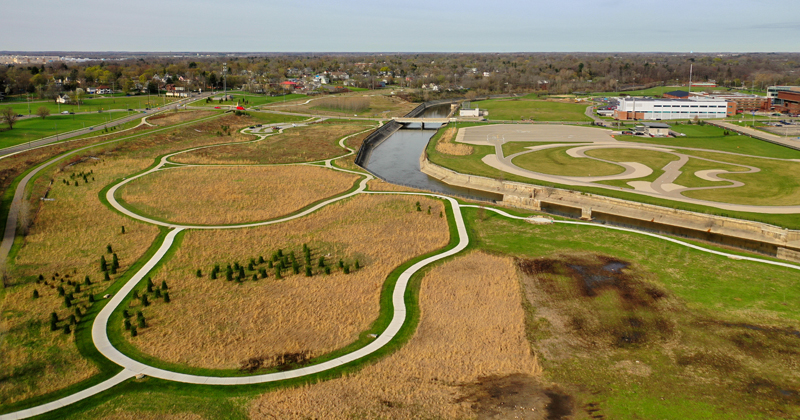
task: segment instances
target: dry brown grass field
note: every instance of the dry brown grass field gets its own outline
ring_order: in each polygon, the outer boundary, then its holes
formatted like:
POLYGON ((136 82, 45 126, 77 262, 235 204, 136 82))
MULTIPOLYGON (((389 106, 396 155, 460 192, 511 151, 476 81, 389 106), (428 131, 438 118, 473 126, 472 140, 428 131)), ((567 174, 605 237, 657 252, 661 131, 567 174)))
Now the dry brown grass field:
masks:
POLYGON ((213 115, 219 112, 214 111, 193 111, 169 111, 147 118, 147 122, 160 126, 165 126, 177 124, 213 115))
POLYGON ((125 185, 120 192, 120 196, 128 205, 139 213, 178 223, 217 224, 231 224, 266 220, 291 213, 319 200, 348 190, 359 177, 354 175, 315 166, 300 165, 267 167, 188 167, 167 169, 151 174, 125 185))
POLYGON ((407 187, 389 183, 379 179, 374 179, 368 182, 368 186, 369 190, 376 191, 386 191, 409 192, 419 192, 421 191, 410 187, 407 187))
POLYGON ((421 317, 417 330, 409 342, 395 353, 358 372, 338 379, 293 389, 284 389, 265 394, 251 404, 250 418, 306 419, 310 418, 343 419, 362 418, 399 419, 546 418, 541 392, 537 391, 540 368, 526 340, 524 311, 521 304, 519 284, 512 259, 476 252, 457 258, 433 269, 422 281, 420 296, 421 317))
POLYGON ((96 372, 94 365, 81 359, 71 335, 50 331, 49 316, 54 310, 62 320, 74 314, 74 308, 65 307, 63 298, 57 293, 57 286, 63 286, 67 293, 75 290, 68 282, 72 281, 80 283, 82 291, 75 293, 76 304, 84 309, 89 304, 86 292, 99 293, 108 286, 99 270, 99 260, 102 255, 111 263, 112 255, 106 252, 106 245, 110 244, 119 257, 120 274, 141 256, 158 233, 157 228, 132 221, 106 208, 97 198, 100 189, 116 178, 145 167, 149 163, 138 160, 102 158, 98 160, 90 159, 53 173, 55 180, 48 196, 54 201, 43 201, 35 216, 30 231, 16 257, 10 276, 12 285, 6 289, 3 304, 3 333, 5 339, 0 342, 0 352, 3 356, 0 374, 11 379, 0 382, 0 401, 11 402, 52 391, 87 378, 96 372), (78 186, 74 186, 70 173, 94 171, 87 184, 81 177, 78 186), (84 276, 90 276, 92 284, 89 288, 84 283, 84 276), (38 284, 34 281, 40 273, 46 281, 38 284), (40 295, 39 299, 32 298, 34 288, 40 295), (62 182, 63 178, 71 181, 69 187, 62 182), (127 233, 121 234, 123 224, 127 233))
POLYGON ((172 158, 174 162, 193 164, 271 164, 308 162, 335 157, 347 153, 337 143, 344 136, 364 130, 370 126, 359 123, 323 123, 310 126, 290 129, 281 134, 268 137, 261 141, 253 143, 238 145, 228 145, 198 150, 178 155, 172 158))
POLYGON ((453 141, 457 132, 457 128, 448 128, 442 135, 440 139, 436 144, 436 150, 444 154, 462 156, 470 155, 474 151, 473 147, 465 144, 455 143, 453 141))
POLYGON ((369 105, 368 109, 360 111, 346 111, 335 109, 335 110, 325 106, 325 101, 329 98, 324 98, 312 101, 308 104, 279 108, 284 111, 321 115, 342 116, 352 116, 357 114, 360 117, 388 118, 404 116, 418 105, 399 98, 382 95, 368 96, 364 96, 363 91, 359 97, 355 94, 347 97, 354 101, 358 99, 369 99, 369 105))
MULTIPOLYGON (((442 247, 450 241, 446 219, 437 216, 444 206, 439 201, 415 197, 362 195, 329 206, 305 218, 281 224, 241 230, 188 231, 174 257, 152 278, 157 286, 166 281, 170 289, 171 303, 151 305, 143 310, 149 325, 134 338, 125 337, 143 352, 165 361, 198 367, 237 369, 250 358, 268 358, 287 353, 303 353, 314 357, 342 347, 356 340, 378 315, 380 290, 388 274, 401 263, 413 257, 442 247), (356 258, 363 267, 346 275, 336 268, 330 275, 318 274, 310 277, 285 271, 283 279, 276 280, 274 270, 268 270, 269 277, 255 281, 248 279, 240 284, 235 281, 226 281, 224 273, 213 281, 208 274, 214 264, 226 265, 235 262, 246 265, 250 258, 269 257, 278 249, 292 250, 302 259, 301 247, 305 242, 312 250, 312 262, 315 267, 320 255, 326 256, 327 265, 337 264, 339 257, 352 266, 356 258), (196 269, 203 269, 203 278, 195 277, 196 269), (414 210, 416 201, 420 201, 423 211, 414 210)), ((141 310, 138 300, 133 308, 141 310)))
MULTIPOLYGON (((118 255, 121 273, 140 256, 156 236, 158 228, 137 223, 121 216, 102 205, 97 198, 99 190, 116 178, 137 172, 150 165, 157 154, 184 149, 193 145, 230 141, 238 136, 218 136, 214 133, 224 124, 234 127, 247 125, 246 117, 236 117, 231 115, 194 125, 145 136, 132 141, 99 146, 67 160, 58 167, 39 177, 32 187, 30 220, 32 224, 8 274, 7 287, 3 292, 0 352, 4 356, 0 368, 0 377, 8 378, 0 383, 0 402, 8 403, 43 394, 83 380, 95 373, 95 366, 81 359, 70 335, 50 331, 49 316, 55 310, 60 320, 58 327, 62 328, 68 315, 75 315, 74 308, 65 308, 63 297, 58 296, 57 289, 63 279, 66 293, 75 289, 66 282, 81 282, 81 292, 75 293, 77 306, 89 305, 83 278, 88 275, 93 283, 90 290, 97 294, 108 286, 99 270, 99 258, 103 254, 110 263, 112 256, 105 252, 108 243, 118 255), (80 177, 76 188, 70 174, 93 171, 85 183, 80 177), (49 188, 50 179, 55 180, 48 196, 54 201, 39 201, 38 197, 49 188), (34 283, 40 273, 46 279, 42 284, 34 283), (41 297, 34 300, 32 295, 35 288, 41 297), (126 235, 120 235, 122 225, 126 226, 126 235), (69 179, 71 185, 62 184, 62 179, 69 179)), ((39 149, 0 161, 10 171, 21 171, 62 151, 99 140, 94 139, 39 149)))

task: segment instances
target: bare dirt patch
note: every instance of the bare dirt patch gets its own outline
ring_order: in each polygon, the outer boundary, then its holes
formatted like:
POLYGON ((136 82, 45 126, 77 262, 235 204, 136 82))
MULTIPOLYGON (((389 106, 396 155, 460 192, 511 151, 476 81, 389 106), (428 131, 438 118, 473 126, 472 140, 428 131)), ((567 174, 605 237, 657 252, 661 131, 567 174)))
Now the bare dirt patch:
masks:
POLYGON ((546 418, 546 409, 536 412, 537 417, 527 416, 531 407, 541 407, 546 398, 535 385, 540 369, 525 339, 523 310, 520 303, 518 286, 512 260, 476 252, 456 259, 434 268, 422 281, 420 293, 421 318, 416 333, 406 345, 395 353, 360 371, 346 377, 295 389, 285 389, 266 394, 252 404, 250 414, 252 418, 276 418, 293 419, 318 418, 344 419, 357 418, 389 418, 396 419, 429 418, 453 419, 470 418, 511 418, 525 411, 527 418, 546 418))
POLYGON ((403 261, 444 246, 450 238, 446 220, 437 215, 444 207, 440 201, 418 197, 383 196, 362 195, 327 207, 305 218, 281 224, 241 230, 187 232, 176 254, 152 280, 157 284, 167 281, 172 303, 153 305, 143 310, 149 325, 130 341, 144 352, 166 361, 208 368, 239 369, 254 359, 271 361, 277 357, 300 353, 314 357, 342 347, 356 340, 378 315, 380 290, 388 274, 403 261), (227 282, 224 275, 213 281, 207 273, 214 264, 247 264, 250 258, 269 257, 279 249, 299 251, 304 243, 314 250, 313 261, 330 254, 326 262, 333 265, 339 257, 351 264, 358 259, 362 267, 346 275, 336 269, 329 275, 320 274, 310 277, 285 271, 282 280, 277 280, 272 269, 266 279, 227 282), (416 200, 424 207, 432 206, 432 214, 415 211, 416 200), (203 269, 206 274, 200 278, 196 277, 196 269, 203 269))
POLYGON ((227 145, 193 151, 178 155, 172 158, 174 162, 196 164, 267 164, 308 162, 332 158, 347 153, 337 143, 343 137, 367 129, 367 125, 357 124, 324 123, 290 129, 283 133, 268 137, 261 141, 238 145, 227 145))
POLYGON ((453 142, 457 132, 457 128, 448 128, 442 135, 438 142, 436 144, 436 150, 444 154, 460 156, 464 156, 472 154, 474 150, 474 147, 464 144, 453 142))
POLYGON ((177 223, 193 223, 209 225, 252 222, 265 220, 292 213, 312 203, 348 190, 359 177, 355 175, 315 166, 298 165, 294 166, 260 167, 195 167, 173 168, 157 172, 133 181, 122 188, 119 196, 129 205, 140 213, 177 223))

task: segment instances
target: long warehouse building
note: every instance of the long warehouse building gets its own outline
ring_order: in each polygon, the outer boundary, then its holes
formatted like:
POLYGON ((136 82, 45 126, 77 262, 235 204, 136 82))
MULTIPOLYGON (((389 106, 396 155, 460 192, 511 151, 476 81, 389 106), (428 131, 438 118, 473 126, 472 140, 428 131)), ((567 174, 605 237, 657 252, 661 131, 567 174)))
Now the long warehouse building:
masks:
POLYGON ((728 112, 728 103, 723 100, 693 98, 689 100, 669 99, 631 98, 623 98, 618 101, 618 106, 614 113, 614 118, 620 120, 659 120, 692 119, 696 116, 702 119, 725 118, 728 112))

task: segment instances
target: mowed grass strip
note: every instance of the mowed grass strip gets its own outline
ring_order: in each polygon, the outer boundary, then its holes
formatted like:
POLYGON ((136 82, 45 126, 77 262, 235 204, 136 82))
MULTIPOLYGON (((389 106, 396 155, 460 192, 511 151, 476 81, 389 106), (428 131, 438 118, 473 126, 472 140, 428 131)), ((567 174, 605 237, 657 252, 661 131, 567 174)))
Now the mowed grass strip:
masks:
POLYGON ((323 123, 304 127, 292 128, 280 134, 268 137, 261 141, 247 144, 235 145, 227 145, 188 152, 172 157, 173 162, 193 164, 274 164, 308 162, 330 158, 346 153, 337 143, 343 137, 367 129, 369 125, 359 124, 335 123, 329 124, 323 123))
POLYGON ((162 220, 179 223, 210 225, 220 225, 261 221, 292 213, 312 203, 348 190, 359 177, 355 175, 314 166, 299 165, 295 166, 260 167, 181 167, 162 170, 132 181, 121 188, 118 195, 130 208, 138 213, 162 220))
POLYGON ((301 353, 314 357, 328 353, 356 341, 378 316, 382 285, 391 271, 413 257, 441 248, 449 242, 449 230, 446 217, 439 217, 445 206, 439 201, 422 197, 363 195, 329 206, 305 218, 275 225, 238 230, 188 231, 174 255, 152 278, 156 285, 167 282, 171 299, 170 304, 158 303, 143 309, 136 299, 127 310, 132 313, 142 309, 149 326, 138 331, 139 335, 132 338, 118 325, 110 326, 133 347, 148 358, 187 368, 221 369, 238 372, 243 363, 253 358, 276 357, 284 354, 301 353), (275 279, 275 270, 262 263, 257 267, 267 269, 268 277, 253 282, 249 275, 243 283, 225 280, 226 264, 248 266, 250 258, 269 257, 280 248, 287 254, 293 250, 302 265, 303 261, 302 246, 305 242, 312 250, 313 277, 306 277, 302 266, 298 275, 284 269, 282 280, 275 279), (318 257, 324 257, 327 265, 333 268, 331 275, 319 274, 318 257), (209 273, 215 264, 220 264, 222 271, 217 279, 210 279, 209 273), (351 274, 345 274, 337 266, 339 258, 351 267, 351 274), (420 201, 422 212, 415 209, 415 201, 420 201), (202 277, 196 277, 196 269, 202 269, 202 277), (354 270, 355 259, 359 261, 360 269, 354 270))
POLYGON ((95 128, 99 133, 102 129, 102 124, 133 114, 128 112, 99 113, 68 115, 51 115, 44 119, 40 118, 30 118, 17 121, 14 125, 13 129, 9 130, 7 124, 0 125, 0 149, 58 134, 95 126, 100 126, 95 128))
MULTIPOLYGON (((513 262, 510 258, 475 252, 460 256, 434 268, 422 278, 419 301, 421 316, 417 330, 407 344, 396 352, 352 375, 303 387, 282 389, 266 394, 250 403, 250 416, 255 419, 270 416, 286 419, 321 418, 338 419, 365 418, 384 418, 401 419, 434 418, 444 419, 473 418, 483 410, 488 399, 481 393, 494 382, 485 378, 510 378, 528 384, 536 382, 540 368, 525 339, 525 313, 521 305, 513 262)), ((512 418, 517 407, 497 403, 493 406, 497 418, 512 418)), ((533 393, 523 398, 525 403, 543 399, 533 393)), ((526 410, 536 407, 539 412, 547 410, 543 407, 532 404, 526 410)))
POLYGON ((473 102, 473 106, 482 109, 488 110, 489 114, 487 119, 492 120, 526 120, 531 119, 535 121, 591 121, 591 119, 584 114, 588 104, 584 103, 579 104, 555 101, 536 100, 524 99, 495 99, 482 101, 473 102))
POLYGON ((189 121, 217 114, 219 111, 171 111, 152 116, 147 118, 146 121, 157 126, 165 126, 183 123, 189 121))
POLYGON ((565 152, 572 147, 557 147, 523 154, 513 159, 512 163, 524 169, 546 174, 566 176, 593 176, 616 175, 624 172, 625 168, 621 166, 586 158, 573 158, 565 152))

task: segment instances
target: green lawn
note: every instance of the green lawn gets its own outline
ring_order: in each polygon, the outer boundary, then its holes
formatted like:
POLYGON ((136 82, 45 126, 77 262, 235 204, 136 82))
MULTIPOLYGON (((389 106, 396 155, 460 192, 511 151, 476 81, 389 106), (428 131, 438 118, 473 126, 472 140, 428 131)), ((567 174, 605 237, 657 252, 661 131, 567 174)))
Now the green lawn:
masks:
POLYGON ((688 147, 731 152, 757 156, 772 157, 787 159, 800 159, 800 151, 777 145, 734 133, 727 136, 723 135, 724 130, 707 124, 702 126, 698 125, 681 124, 671 126, 674 131, 686 134, 686 137, 668 138, 654 138, 639 136, 617 136, 616 140, 670 146, 688 147))
MULTIPOLYGON (((148 99, 148 95, 139 95, 141 96, 121 97, 90 99, 83 99, 81 105, 57 104, 53 101, 36 103, 30 103, 30 111, 34 116, 39 107, 46 106, 53 115, 63 111, 78 112, 96 112, 100 110, 106 111, 113 109, 142 109, 146 107, 155 108, 173 102, 176 98, 171 98, 152 96, 148 99)), ((15 103, 11 106, 17 114, 28 115, 28 103, 15 103)), ((6 108, 6 104, 0 104, 0 108, 6 108)))
POLYGON ((514 98, 516 99, 496 99, 473 102, 472 106, 477 108, 489 110, 488 120, 511 120, 532 119, 535 121, 591 121, 591 119, 584 114, 589 103, 582 103, 578 104, 557 102, 553 101, 534 100, 514 98))
POLYGON ((265 112, 248 112, 249 116, 253 118, 255 123, 268 124, 279 123, 306 121, 308 118, 303 116, 299 116, 276 114, 265 112))
POLYGON ((575 158, 568 155, 566 151, 574 146, 551 148, 523 154, 513 159, 512 162, 521 168, 541 173, 564 176, 597 176, 614 175, 622 173, 626 170, 624 167, 592 159, 582 158, 575 158))
POLYGON ((527 311, 528 338, 544 369, 545 377, 575 399, 577 419, 588 409, 605 418, 644 419, 748 419, 795 418, 800 412, 797 395, 780 391, 797 389, 800 354, 791 348, 797 339, 790 333, 800 327, 800 271, 744 261, 738 261, 693 250, 646 236, 594 227, 565 225, 533 226, 523 221, 505 219, 489 211, 481 222, 476 208, 463 212, 474 241, 471 247, 515 257, 562 260, 568 256, 587 259, 591 254, 607 256, 632 264, 621 271, 631 276, 618 290, 611 286, 599 290, 595 298, 580 294, 580 280, 570 275, 566 265, 534 283, 521 278, 524 303, 527 311), (653 293, 640 304, 628 305, 625 300, 638 293, 653 293), (634 336, 638 341, 623 341, 618 338, 634 336))
MULTIPOLYGON (((8 147, 34 140, 54 135, 57 133, 63 133, 86 127, 101 125, 106 122, 108 122, 110 117, 112 121, 134 113, 126 112, 97 113, 87 114, 63 115, 59 114, 50 116, 45 119, 38 118, 31 118, 18 121, 11 130, 7 130, 7 125, 2 126, 5 131, 0 131, 0 148, 8 147)), ((103 127, 99 127, 94 130, 100 131, 103 127)))
MULTIPOLYGON (((681 169, 681 174, 674 182, 675 184, 690 188, 727 185, 728 183, 703 180, 695 175, 697 171, 717 169, 731 171, 746 171, 747 168, 731 165, 727 165, 690 158, 686 164, 681 169)), ((703 191, 701 195, 706 195, 712 191, 703 191)), ((727 194, 735 193, 735 190, 728 190, 727 194)), ((719 157, 724 159, 727 156, 721 155, 719 157)), ((728 178, 728 175, 723 175, 723 178, 728 178)), ((761 161, 765 163, 769 161, 761 161)))
MULTIPOLYGON (((252 107, 271 104, 281 102, 288 102, 299 99, 306 98, 311 98, 306 95, 298 94, 290 94, 283 96, 269 96, 239 92, 228 92, 233 98, 229 101, 224 102, 221 104, 217 101, 211 101, 206 104, 206 100, 202 100, 191 103, 190 106, 211 106, 209 107, 228 105, 235 105, 239 101, 245 99, 247 100, 246 107, 252 107)), ((222 97, 223 93, 219 92, 215 97, 222 97)))

